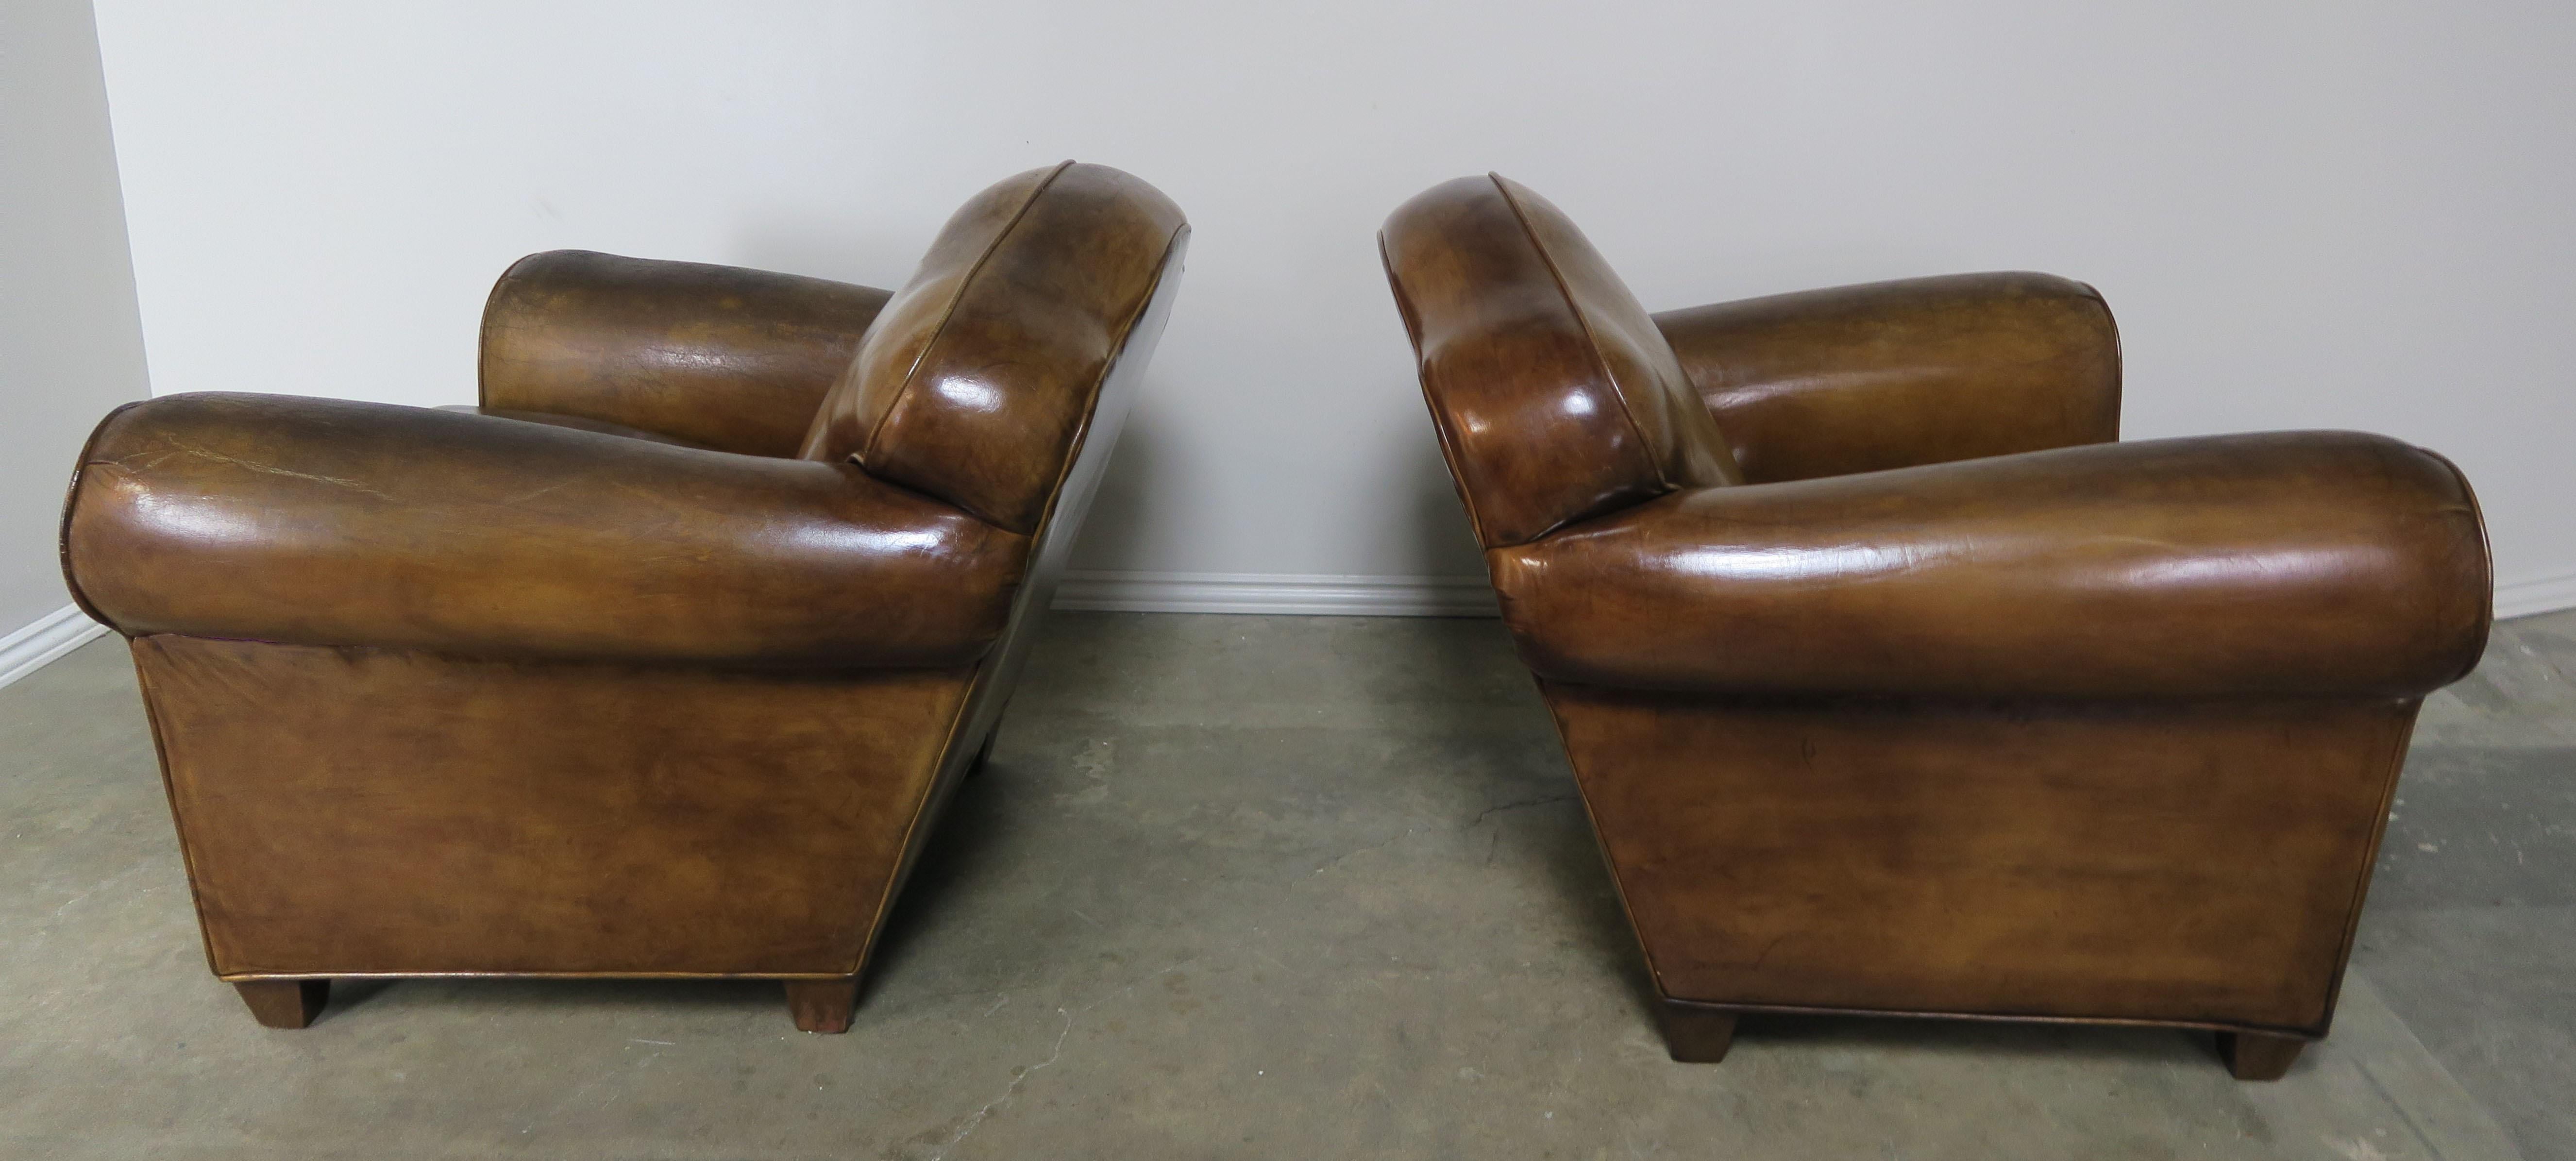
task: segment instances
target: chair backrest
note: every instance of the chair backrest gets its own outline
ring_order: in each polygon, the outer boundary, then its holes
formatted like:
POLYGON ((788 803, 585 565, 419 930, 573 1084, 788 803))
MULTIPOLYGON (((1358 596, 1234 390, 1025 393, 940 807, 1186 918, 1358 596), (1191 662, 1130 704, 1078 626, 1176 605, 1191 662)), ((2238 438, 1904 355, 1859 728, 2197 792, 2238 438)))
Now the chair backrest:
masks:
POLYGON ((1037 531, 1080 449, 1110 374, 1178 261, 1188 231, 1184 216, 1159 190, 1119 170, 1070 162, 1009 177, 974 197, 943 228, 918 272, 879 313, 847 370, 823 401, 802 447, 804 459, 850 459, 876 477, 937 497, 1000 527, 1025 534, 1037 531))
POLYGON ((1382 257, 1417 354, 1422 385, 1452 472, 1480 539, 1488 548, 1528 542, 1563 525, 1681 489, 1737 483, 1741 478, 1728 444, 1659 328, 1584 236, 1555 206, 1518 184, 1491 173, 1437 185, 1398 208, 1380 233, 1382 257))

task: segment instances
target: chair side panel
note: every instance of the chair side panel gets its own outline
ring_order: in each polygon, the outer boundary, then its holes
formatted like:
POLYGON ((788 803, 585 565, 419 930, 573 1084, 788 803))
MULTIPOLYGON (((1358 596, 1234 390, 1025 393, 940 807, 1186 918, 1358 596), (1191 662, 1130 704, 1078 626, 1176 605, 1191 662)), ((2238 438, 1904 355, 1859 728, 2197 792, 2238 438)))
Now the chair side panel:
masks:
POLYGON ((1935 1014, 2133 1020, 2323 1032, 2417 702, 2150 705, 1928 704, 1891 701, 1737 702, 1545 685, 1619 886, 1664 996, 1688 1001, 1935 1014))
POLYGON ((648 667, 463 661, 401 651, 295 646, 160 635, 134 641, 214 969, 222 976, 387 974, 836 975, 853 973, 972 675, 966 670, 807 677, 648 667))

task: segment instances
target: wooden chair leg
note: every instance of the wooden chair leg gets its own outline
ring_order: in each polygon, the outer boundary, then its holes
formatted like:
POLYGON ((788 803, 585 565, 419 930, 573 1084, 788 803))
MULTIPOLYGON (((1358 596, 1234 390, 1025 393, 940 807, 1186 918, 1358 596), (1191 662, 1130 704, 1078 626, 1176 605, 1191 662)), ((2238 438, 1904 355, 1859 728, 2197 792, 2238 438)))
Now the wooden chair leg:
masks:
POLYGON ((2243 1081, 2275 1081, 2284 1076, 2308 1042, 2300 1038, 2254 1033, 2220 1032, 2217 1037, 2218 1050, 2236 1079, 2243 1081))
POLYGON ((278 1029, 302 1029, 308 1027, 324 1008, 328 999, 330 983, 327 979, 240 981, 233 985, 261 1026, 278 1029))
POLYGON ((848 1031, 857 997, 858 977, 851 976, 834 979, 793 979, 784 981, 787 1001, 797 1028, 805 1032, 839 1034, 848 1031))
POLYGON ((1716 1063, 1722 1061, 1728 1052, 1738 1021, 1737 1013, 1663 999, 1658 1001, 1658 1022, 1672 1061, 1689 1063, 1716 1063))

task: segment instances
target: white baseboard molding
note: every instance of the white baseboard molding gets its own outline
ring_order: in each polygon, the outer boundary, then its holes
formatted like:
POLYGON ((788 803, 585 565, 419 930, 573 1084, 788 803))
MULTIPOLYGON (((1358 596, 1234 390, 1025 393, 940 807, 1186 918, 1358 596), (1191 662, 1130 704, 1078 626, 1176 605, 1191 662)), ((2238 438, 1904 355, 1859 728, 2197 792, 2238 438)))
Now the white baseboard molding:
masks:
MULTIPOLYGON (((1385 616, 1494 616, 1498 608, 1485 578, 1334 575, 1068 571, 1053 602, 1056 609, 1092 611, 1385 616)), ((2494 613, 2501 619, 2576 608, 2576 573, 2498 585, 2494 613)))
POLYGON ((75 605, 67 605, 0 639, 0 687, 6 687, 106 632, 106 627, 90 619, 75 605))
POLYGON ((2576 608, 2576 573, 2498 584, 2494 597, 2495 615, 2501 619, 2576 608))
POLYGON ((1151 612, 1380 616, 1495 616, 1499 612, 1488 581, 1482 577, 1399 577, 1343 575, 1069 571, 1060 584, 1052 607, 1060 610, 1151 612))
MULTIPOLYGON (((1061 582, 1053 607, 1066 610, 1095 611, 1377 616, 1494 616, 1499 610, 1485 578, 1072 571, 1061 582)), ((108 631, 68 605, 0 639, 0 688, 11 684, 108 631)), ((2501 619, 2576 608, 2576 574, 2499 584, 2495 596, 2495 614, 2501 619)))

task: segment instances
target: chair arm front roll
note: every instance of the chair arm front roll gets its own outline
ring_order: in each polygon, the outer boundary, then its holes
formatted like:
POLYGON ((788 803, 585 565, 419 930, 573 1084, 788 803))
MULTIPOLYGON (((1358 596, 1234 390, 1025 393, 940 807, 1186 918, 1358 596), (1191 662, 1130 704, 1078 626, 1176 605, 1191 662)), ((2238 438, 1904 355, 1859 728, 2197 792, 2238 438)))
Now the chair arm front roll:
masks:
POLYGON ((2163 699, 2245 696, 2418 696, 2462 676, 2479 658, 2490 619, 2491 578, 2481 522, 2468 486, 2445 459, 2393 440, 2351 433, 2270 433, 2093 446, 1822 480, 1681 492, 1487 556, 1506 619, 1528 664, 1544 679, 1588 685, 1726 693, 2163 699))
POLYGON ((484 314, 480 360, 481 404, 484 408, 565 414, 663 433, 725 451, 782 457, 795 456, 825 396, 847 367, 890 292, 831 281, 716 265, 628 258, 582 251, 554 251, 529 256, 510 267, 493 289, 484 314))
POLYGON ((281 396, 201 394, 164 397, 115 411, 94 434, 73 482, 62 538, 67 577, 87 612, 130 636, 165 633, 317 645, 411 648, 462 656, 828 669, 957 666, 981 657, 1002 629, 1027 556, 1028 540, 844 465, 735 455, 498 418, 407 407, 281 396))
POLYGON ((1662 313, 1654 317, 1726 434, 1748 482, 1778 482, 2115 441, 2119 430, 2120 362, 2116 325, 2100 296, 2087 285, 2039 273, 1991 273, 1913 279, 1787 294, 1662 313))

